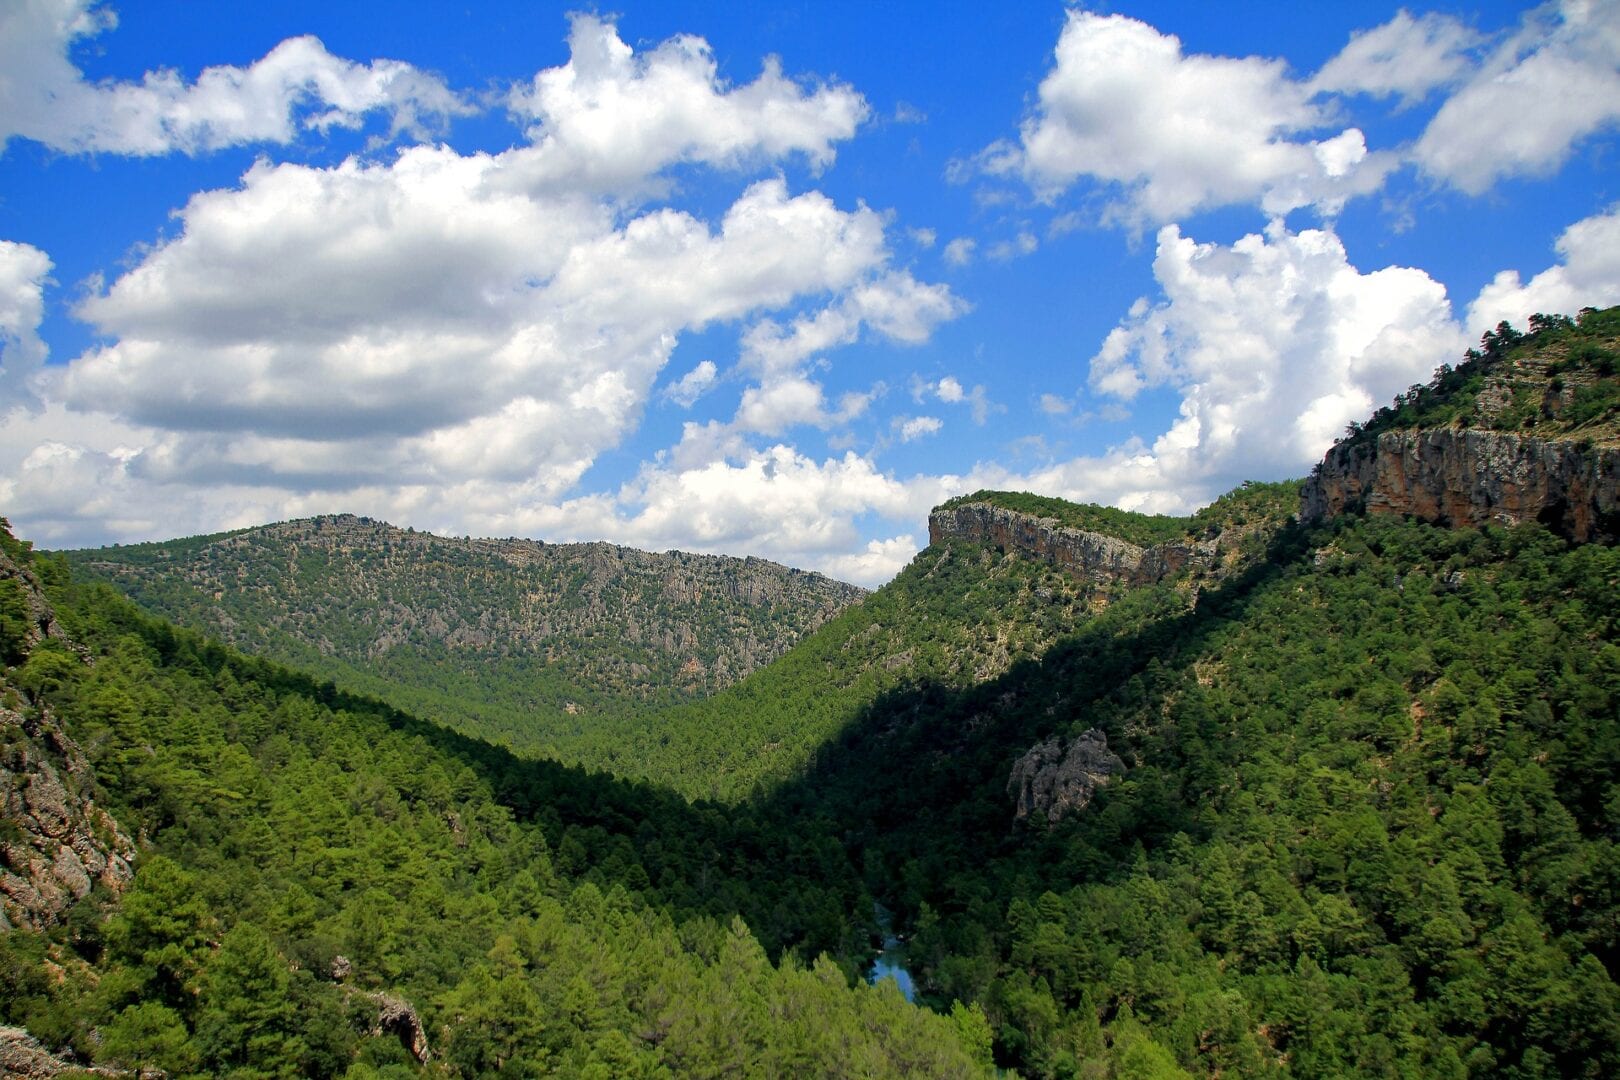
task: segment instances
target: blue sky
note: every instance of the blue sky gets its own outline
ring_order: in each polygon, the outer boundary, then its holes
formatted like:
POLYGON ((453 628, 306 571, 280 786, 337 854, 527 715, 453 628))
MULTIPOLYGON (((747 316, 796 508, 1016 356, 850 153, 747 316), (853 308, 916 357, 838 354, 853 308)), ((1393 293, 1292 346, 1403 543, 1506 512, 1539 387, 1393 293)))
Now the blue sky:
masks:
POLYGON ((253 4, 12 0, 0 6, 0 502, 17 532, 49 547, 134 542, 343 510, 441 532, 763 555, 870 585, 886 580, 924 544, 930 506, 976 487, 1010 487, 1151 511, 1188 512, 1244 480, 1302 476, 1343 427, 1456 356, 1497 320, 1620 302, 1620 4, 1340 5, 1269 4, 617 4, 610 10, 527 4, 253 4))

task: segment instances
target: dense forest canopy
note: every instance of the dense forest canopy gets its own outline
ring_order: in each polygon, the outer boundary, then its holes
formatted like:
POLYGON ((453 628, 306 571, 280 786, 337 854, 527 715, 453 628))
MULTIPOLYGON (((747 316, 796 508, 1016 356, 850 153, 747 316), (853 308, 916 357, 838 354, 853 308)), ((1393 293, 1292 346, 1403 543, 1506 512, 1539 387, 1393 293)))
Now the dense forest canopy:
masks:
POLYGON ((105 912, 94 896, 48 933, 0 935, 0 1018, 84 1059, 191 1074, 251 1076, 544 1075, 603 1077, 857 1071, 864 1075, 980 1075, 991 1035, 980 1010, 961 1006, 942 1018, 906 1003, 892 984, 851 986, 848 973, 870 955, 870 899, 825 839, 770 830, 645 790, 544 763, 531 763, 150 618, 105 587, 75 585, 63 561, 36 559, 6 534, 6 549, 42 579, 66 634, 29 644, 14 602, 26 577, 8 577, 4 688, 8 768, 24 755, 29 732, 59 721, 90 756, 106 804, 147 842, 133 887, 105 912), (420 1061, 389 1017, 401 1001, 411 1006, 433 1056, 420 1061), (769 936, 774 965, 751 925, 769 936))
POLYGON ((604 723, 713 694, 778 656, 802 635, 865 594, 856 587, 761 560, 673 552, 654 554, 606 544, 564 544, 443 537, 344 514, 199 537, 65 553, 79 577, 113 584, 150 611, 260 656, 287 664, 521 752, 562 755, 570 737, 604 723))
MULTIPOLYGON (((1620 546, 1570 542, 1537 522, 1453 529, 1393 514, 1294 520, 1291 485, 1248 485, 1190 519, 1149 519, 994 492, 971 498, 1121 538, 1212 539, 1223 559, 1128 587, 1029 558, 1015 548, 945 537, 891 583, 725 693, 578 735, 574 753, 621 776, 530 758, 170 625, 4 534, 0 597, 5 768, 20 778, 57 724, 91 766, 77 782, 141 841, 128 891, 95 891, 47 929, 0 935, 0 1016, 81 1062, 160 1066, 175 1075, 990 1075, 1038 1077, 1608 1077, 1620 1070, 1620 546), (865 980, 883 915, 903 943, 920 1005, 865 980), (1035 760, 1083 774, 1101 749, 1080 802, 1019 801, 1035 760)), ((1347 436, 1362 440, 1396 424, 1503 425, 1530 436, 1601 442, 1612 414, 1589 407, 1620 383, 1603 352, 1614 311, 1539 318, 1529 334, 1489 334, 1483 349, 1347 436)), ((12 822, 0 845, 13 871, 26 838, 12 822)))

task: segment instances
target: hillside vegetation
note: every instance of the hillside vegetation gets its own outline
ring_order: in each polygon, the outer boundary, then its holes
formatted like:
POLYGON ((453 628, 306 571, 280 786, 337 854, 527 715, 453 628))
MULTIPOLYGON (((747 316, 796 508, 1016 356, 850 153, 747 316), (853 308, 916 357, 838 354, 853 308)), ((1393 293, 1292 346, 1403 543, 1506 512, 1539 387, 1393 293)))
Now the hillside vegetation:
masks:
MULTIPOLYGON (((716 697, 588 733, 564 745, 570 758, 675 787, 691 796, 736 801, 801 775, 825 747, 884 695, 916 687, 965 690, 1035 658, 1107 606, 1111 583, 1059 571, 1011 551, 981 544, 948 543, 927 548, 889 584, 835 618, 773 664, 716 697)), ((1178 520, 1176 535, 1225 535, 1237 564, 1264 556, 1265 536, 1284 522, 1297 502, 1297 483, 1244 485, 1191 519, 1157 519, 1119 511, 1110 512, 1139 533, 1165 520, 1178 520)), ((1161 604, 1166 612, 1185 608, 1195 594, 1190 579, 1180 579, 1165 591, 1161 604)), ((1022 503, 1024 496, 982 492, 973 498, 1022 503)), ((1094 510, 1062 503, 1082 515, 1094 510)))
MULTIPOLYGON (((8 766, 36 733, 59 723, 89 754, 104 804, 145 841, 133 886, 103 917, 104 893, 92 893, 50 932, 0 934, 0 1023, 18 1024, 71 1058, 192 1075, 307 1077, 550 1075, 573 1077, 824 1074, 973 1076, 983 1074, 990 1036, 981 1012, 963 1007, 942 1018, 906 1004, 892 984, 851 986, 835 961, 811 951, 818 936, 837 944, 857 929, 843 960, 867 955, 863 899, 838 851, 600 778, 519 759, 149 618, 105 588, 74 585, 64 564, 43 561, 0 532, 0 562, 8 563, 1 684, 8 766), (61 632, 33 641, 39 605, 27 603, 43 577, 61 632), (739 913, 780 930, 772 951, 795 945, 776 966, 739 913)), ((0 839, 8 869, 26 872, 10 834, 0 839)))
MULTIPOLYGON (((523 758, 160 623, 105 589, 72 585, 64 563, 36 557, 68 639, 38 635, 39 611, 0 580, 0 639, 14 711, 58 715, 95 764, 99 801, 149 843, 130 891, 104 920, 92 899, 47 934, 3 937, 4 1014, 88 1055, 211 1071, 289 1059, 317 1075, 423 1072, 376 1024, 372 994, 398 993, 417 1005, 441 1054, 426 1070, 584 1075, 968 1075, 994 1067, 1022 1077, 1611 1077, 1620 1069, 1620 545, 1573 542, 1536 519, 1455 529, 1394 513, 1291 518, 1293 484, 1244 486, 1199 517, 1170 524, 996 492, 973 497, 1029 516, 1019 538, 1069 526, 1199 547, 1200 560, 1133 577, 1096 562, 1075 573, 1019 547, 942 533, 894 582, 838 614, 771 665, 711 698, 577 732, 571 753, 656 785, 523 758), (872 957, 879 911, 900 936, 925 1014, 890 989, 849 985, 872 957), (248 1029, 297 1033, 289 1048, 243 1041, 248 1029)), ((1584 343, 1612 312, 1489 335, 1462 388, 1448 367, 1348 438, 1423 416, 1442 427, 1514 425, 1600 441, 1602 424, 1548 407, 1554 363, 1596 401, 1620 381, 1584 343), (1546 377, 1534 421, 1498 407, 1497 380, 1546 377)))
POLYGON ((483 738, 531 752, 614 717, 706 696, 780 655, 800 636, 864 594, 863 589, 761 560, 673 553, 656 555, 605 544, 552 545, 529 541, 448 539, 349 515, 302 520, 211 536, 66 553, 78 576, 115 584, 148 610, 259 656, 292 665, 483 738))
POLYGON ((1611 979, 1620 949, 1620 724, 1619 552, 1610 547, 1569 547, 1537 526, 1462 532, 1388 519, 1352 519, 1319 530, 1285 532, 1268 562, 1184 608, 1166 585, 1145 589, 1112 606, 1035 661, 967 691, 932 684, 883 696, 829 748, 805 784, 821 814, 841 822, 876 894, 913 930, 908 956, 925 995, 981 1001, 997 1030, 1002 1061, 1033 1075, 1066 1076, 1140 1030, 1193 1075, 1605 1076, 1620 1066, 1620 997, 1611 979), (1128 769, 1062 824, 1016 823, 1008 780, 1014 760, 1039 740, 1100 729, 1128 769))
POLYGON ((1382 431, 1457 426, 1533 434, 1539 437, 1582 439, 1609 446, 1620 440, 1620 307, 1582 310, 1577 317, 1535 315, 1526 334, 1505 323, 1484 335, 1480 349, 1470 349, 1458 366, 1443 366, 1429 384, 1415 386, 1378 411, 1364 424, 1351 425, 1350 442, 1370 441, 1382 431))

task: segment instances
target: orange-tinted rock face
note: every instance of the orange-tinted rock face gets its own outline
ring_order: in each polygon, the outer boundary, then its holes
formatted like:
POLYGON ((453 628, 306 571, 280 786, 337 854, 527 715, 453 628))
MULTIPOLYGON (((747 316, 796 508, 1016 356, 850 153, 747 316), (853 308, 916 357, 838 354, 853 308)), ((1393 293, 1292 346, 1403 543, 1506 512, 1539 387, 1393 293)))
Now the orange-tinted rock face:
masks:
POLYGON ((1572 540, 1620 540, 1620 449, 1479 430, 1442 429, 1381 433, 1374 444, 1334 446, 1302 491, 1301 519, 1311 522, 1343 512, 1347 507, 1364 506, 1368 513, 1410 515, 1422 520, 1458 527, 1539 521, 1572 540))

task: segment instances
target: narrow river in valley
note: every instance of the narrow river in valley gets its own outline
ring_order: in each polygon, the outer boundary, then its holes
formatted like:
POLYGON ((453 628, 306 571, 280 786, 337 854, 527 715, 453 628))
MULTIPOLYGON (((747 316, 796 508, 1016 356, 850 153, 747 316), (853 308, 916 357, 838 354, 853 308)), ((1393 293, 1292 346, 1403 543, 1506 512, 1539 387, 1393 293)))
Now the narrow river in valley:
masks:
POLYGON ((893 931, 891 913, 880 905, 874 904, 874 913, 882 935, 882 949, 875 961, 868 981, 874 984, 885 978, 893 979, 908 1002, 914 1001, 915 990, 913 980, 906 968, 905 945, 893 931))

